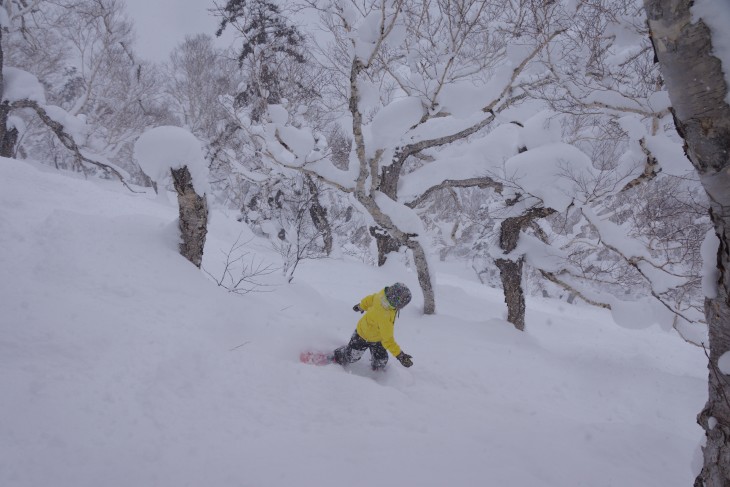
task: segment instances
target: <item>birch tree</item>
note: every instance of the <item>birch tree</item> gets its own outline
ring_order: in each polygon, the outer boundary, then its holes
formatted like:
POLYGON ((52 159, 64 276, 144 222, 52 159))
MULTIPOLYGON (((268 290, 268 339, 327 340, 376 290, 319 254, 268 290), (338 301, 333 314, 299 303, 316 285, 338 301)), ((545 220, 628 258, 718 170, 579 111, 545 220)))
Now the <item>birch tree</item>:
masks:
POLYGON ((713 248, 719 239, 716 255, 716 268, 707 277, 705 312, 709 330, 709 399, 697 420, 706 432, 703 469, 695 481, 695 486, 720 487, 730 484, 730 384, 726 362, 730 348, 730 213, 730 179, 728 154, 730 150, 730 106, 728 102, 728 78, 730 46, 722 43, 720 34, 727 26, 722 22, 718 25, 716 19, 728 19, 728 6, 719 2, 713 5, 709 2, 692 2, 688 0, 672 0, 668 1, 644 0, 653 44, 672 102, 674 118, 678 131, 685 141, 685 151, 699 174, 710 201, 710 213, 716 234, 710 237, 708 248, 713 248))
POLYGON ((207 233, 208 215, 208 204, 206 195, 209 190, 209 171, 202 153, 200 142, 195 136, 185 129, 173 126, 160 126, 151 129, 142 134, 135 143, 134 154, 137 161, 149 178, 162 187, 170 180, 176 192, 179 210, 178 227, 180 231, 179 253, 197 267, 201 267, 207 233))

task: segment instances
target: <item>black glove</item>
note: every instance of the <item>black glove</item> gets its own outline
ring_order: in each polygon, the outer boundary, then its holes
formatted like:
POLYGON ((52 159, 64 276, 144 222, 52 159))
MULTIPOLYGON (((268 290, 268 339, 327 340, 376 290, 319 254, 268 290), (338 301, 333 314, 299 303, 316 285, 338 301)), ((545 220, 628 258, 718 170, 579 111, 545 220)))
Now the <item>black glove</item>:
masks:
POLYGON ((359 304, 355 304, 357 305, 353 306, 353 311, 360 312, 360 313, 364 313, 364 311, 360 306, 359 304))
POLYGON ((407 368, 412 366, 413 365, 412 356, 409 355, 402 352, 396 356, 396 358, 403 366, 407 368))

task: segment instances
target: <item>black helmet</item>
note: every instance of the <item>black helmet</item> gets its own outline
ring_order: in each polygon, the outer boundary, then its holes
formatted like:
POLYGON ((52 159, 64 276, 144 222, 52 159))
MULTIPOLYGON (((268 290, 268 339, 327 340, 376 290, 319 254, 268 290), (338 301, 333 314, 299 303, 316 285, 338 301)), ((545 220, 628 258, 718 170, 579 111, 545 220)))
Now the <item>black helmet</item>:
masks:
POLYGON ((385 296, 389 303, 396 309, 403 309, 411 300, 411 292, 405 284, 400 283, 396 283, 391 286, 385 288, 385 296))

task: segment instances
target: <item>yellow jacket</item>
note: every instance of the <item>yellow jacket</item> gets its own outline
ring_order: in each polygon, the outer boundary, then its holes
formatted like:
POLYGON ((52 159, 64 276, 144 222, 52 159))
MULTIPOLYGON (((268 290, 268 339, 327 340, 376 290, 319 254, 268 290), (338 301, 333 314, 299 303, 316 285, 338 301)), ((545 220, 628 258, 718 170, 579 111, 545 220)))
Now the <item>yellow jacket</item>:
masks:
POLYGON ((369 342, 380 342, 394 357, 401 353, 401 349, 394 338, 394 323, 396 316, 396 309, 389 305, 385 296, 385 289, 363 298, 359 305, 366 312, 357 324, 357 333, 364 339, 369 342))

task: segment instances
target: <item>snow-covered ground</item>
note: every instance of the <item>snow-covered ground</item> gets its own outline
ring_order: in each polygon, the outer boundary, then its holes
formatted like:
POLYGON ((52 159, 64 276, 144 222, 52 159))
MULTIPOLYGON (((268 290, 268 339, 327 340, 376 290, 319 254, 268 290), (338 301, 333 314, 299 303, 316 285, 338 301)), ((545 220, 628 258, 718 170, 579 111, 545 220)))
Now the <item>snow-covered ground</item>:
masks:
MULTIPOLYGON (((304 262, 288 286, 280 275, 269 276, 271 291, 231 295, 176 253, 176 204, 147 193, 133 194, 114 182, 86 181, 22 161, 1 159, 0 172, 0 487, 179 487, 354 486, 666 487, 691 485, 694 477, 692 464, 703 434, 694 421, 706 398, 706 362, 703 352, 656 326, 637 331, 616 327, 607 311, 528 297, 527 333, 519 333, 505 322, 501 291, 480 286, 468 266, 457 262, 436 263, 437 316, 422 316, 420 293, 396 322, 396 338, 416 364, 407 370, 392 359, 385 374, 370 373, 366 359, 346 370, 336 365, 318 367, 299 363, 300 350, 333 348, 347 341, 359 316, 350 309, 362 297, 398 280, 417 290, 416 276, 395 259, 379 270, 347 258, 304 262)), ((226 251, 238 237, 249 239, 250 231, 219 210, 214 209, 203 266, 213 275, 220 275, 226 251)), ((278 257, 260 240, 251 240, 248 249, 257 260, 278 264, 278 257)))

